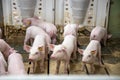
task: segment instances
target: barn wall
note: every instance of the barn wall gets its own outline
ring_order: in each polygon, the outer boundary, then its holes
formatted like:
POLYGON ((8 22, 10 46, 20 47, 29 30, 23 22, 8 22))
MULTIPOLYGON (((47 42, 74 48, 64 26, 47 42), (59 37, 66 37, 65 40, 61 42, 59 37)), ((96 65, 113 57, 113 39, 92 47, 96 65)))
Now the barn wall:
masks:
POLYGON ((109 17, 109 28, 108 29, 109 33, 113 34, 112 35, 112 38, 120 38, 120 0, 111 0, 110 14, 109 17))

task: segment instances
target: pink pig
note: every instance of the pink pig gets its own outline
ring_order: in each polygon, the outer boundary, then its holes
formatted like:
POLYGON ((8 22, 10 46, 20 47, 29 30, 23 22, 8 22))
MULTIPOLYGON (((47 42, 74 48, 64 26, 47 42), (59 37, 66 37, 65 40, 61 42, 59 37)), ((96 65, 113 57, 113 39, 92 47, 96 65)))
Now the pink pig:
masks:
POLYGON ((106 46, 106 42, 107 38, 110 38, 111 36, 112 35, 107 35, 107 31, 104 27, 98 26, 96 26, 92 31, 90 35, 90 40, 97 40, 101 42, 103 39, 104 46, 106 46))
POLYGON ((2 31, 0 27, 0 40, 2 37, 2 31))
MULTIPOLYGON (((45 65, 44 61, 46 56, 47 58, 47 52, 48 54, 47 49, 47 47, 45 37, 44 35, 37 35, 35 38, 34 42, 33 43, 32 47, 30 46, 26 46, 26 50, 30 53, 29 56, 29 60, 34 62, 40 60, 41 60, 40 65, 40 71, 43 72, 44 72, 44 66, 45 68, 44 63, 45 65)), ((33 68, 33 70, 34 70, 34 69, 33 68)))
POLYGON ((56 45, 52 44, 51 43, 50 48, 53 52, 51 56, 51 58, 57 60, 56 74, 60 73, 59 72, 60 62, 63 60, 65 64, 64 71, 64 73, 67 73, 67 70, 70 70, 69 63, 71 58, 72 52, 74 56, 75 54, 76 56, 76 51, 75 53, 76 49, 76 44, 75 40, 76 42, 76 37, 75 37, 72 35, 68 35, 64 38, 64 42, 63 40, 62 44, 56 45))
POLYGON ((7 62, 6 62, 2 53, 1 52, 0 50, 0 75, 5 75, 7 73, 6 70, 7 66, 7 62))
POLYGON ((67 24, 64 28, 64 34, 63 32, 64 37, 67 35, 72 35, 76 37, 77 37, 78 25, 76 24, 67 24))
POLYGON ((28 73, 26 73, 24 65, 22 56, 20 55, 22 54, 16 53, 15 51, 11 54, 10 55, 8 58, 8 74, 11 75, 26 75, 28 73))
POLYGON ((55 25, 54 24, 43 21, 37 17, 32 17, 34 18, 26 18, 22 20, 23 24, 26 26, 37 26, 41 28, 46 32, 47 32, 47 34, 51 37, 52 41, 52 43, 55 43, 56 41, 56 37, 57 29, 55 25))
POLYGON ((85 50, 79 49, 78 50, 79 53, 83 55, 82 60, 83 64, 87 64, 86 63, 91 65, 91 73, 94 73, 95 69, 94 68, 94 64, 97 58, 101 67, 102 63, 101 65, 101 46, 99 41, 95 40, 91 40, 89 44, 88 45, 85 50))
POLYGON ((11 54, 11 50, 12 50, 14 49, 10 47, 9 44, 8 44, 2 39, 0 39, 0 50, 3 54, 6 60, 7 60, 9 55, 11 54))
POLYGON ((41 28, 34 26, 29 27, 27 28, 25 37, 24 42, 24 50, 26 50, 26 44, 28 40, 32 38, 35 39, 36 36, 39 35, 45 35, 45 39, 47 44, 50 44, 51 42, 50 36, 43 30, 41 28))

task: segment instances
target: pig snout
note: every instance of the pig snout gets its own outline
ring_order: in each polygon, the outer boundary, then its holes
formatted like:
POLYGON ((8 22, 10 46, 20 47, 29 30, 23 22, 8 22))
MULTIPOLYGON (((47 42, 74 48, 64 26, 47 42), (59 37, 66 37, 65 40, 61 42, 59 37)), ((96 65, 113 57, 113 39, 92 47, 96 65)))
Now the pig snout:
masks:
POLYGON ((56 57, 54 56, 49 57, 52 59, 56 59, 56 57))
POLYGON ((33 59, 29 58, 28 60, 32 62, 35 61, 33 59))

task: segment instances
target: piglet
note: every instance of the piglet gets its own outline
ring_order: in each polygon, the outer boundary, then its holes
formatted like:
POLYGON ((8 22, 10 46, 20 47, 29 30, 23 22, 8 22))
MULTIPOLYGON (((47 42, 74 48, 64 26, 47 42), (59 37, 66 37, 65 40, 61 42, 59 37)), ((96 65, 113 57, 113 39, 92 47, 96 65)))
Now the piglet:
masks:
POLYGON ((64 34, 63 32, 64 37, 67 35, 72 35, 76 37, 77 37, 78 25, 76 24, 67 24, 64 28, 64 34))
POLYGON ((1 52, 0 50, 0 75, 4 75, 8 72, 6 72, 7 64, 2 53, 1 52))
POLYGON ((9 55, 11 54, 11 50, 13 49, 7 42, 2 39, 0 39, 0 50, 4 56, 7 61, 9 55))
MULTIPOLYGON (((32 47, 27 45, 26 48, 27 52, 31 53, 29 55, 29 60, 34 62, 37 61, 41 60, 40 65, 40 72, 44 72, 44 69, 45 65, 44 67, 45 61, 44 62, 45 58, 46 56, 47 58, 47 52, 48 54, 47 49, 47 47, 45 37, 44 35, 37 35, 35 38, 34 42, 33 43, 32 47)), ((33 70, 35 70, 34 68, 33 70)))
POLYGON ((28 27, 26 31, 25 39, 24 40, 24 50, 26 50, 26 47, 25 47, 28 40, 32 38, 35 39, 36 36, 39 35, 44 35, 45 36, 45 40, 47 44, 50 44, 51 42, 50 36, 43 30, 41 28, 34 26, 30 26, 32 27, 28 27))
POLYGON ((97 40, 101 42, 103 39, 103 43, 105 47, 106 45, 106 40, 112 36, 113 35, 107 35, 107 31, 104 27, 98 26, 97 26, 94 28, 93 29, 90 35, 90 40, 97 40))
POLYGON ((78 50, 79 53, 83 55, 82 59, 83 65, 84 67, 84 64, 90 64, 91 68, 91 73, 94 73, 95 69, 94 68, 94 64, 96 60, 97 59, 98 59, 99 65, 102 66, 101 61, 101 46, 99 41, 95 40, 91 40, 89 44, 88 45, 85 50, 79 49, 78 50))
POLYGON ((15 51, 11 54, 10 55, 8 58, 8 75, 26 75, 28 73, 26 73, 24 65, 22 56, 20 55, 22 54, 20 54, 15 51))
POLYGON ((76 37, 72 35, 68 35, 64 38, 64 42, 63 40, 62 44, 57 45, 51 44, 49 46, 50 48, 53 52, 51 56, 51 58, 57 60, 56 72, 54 73, 58 74, 59 72, 60 62, 63 60, 65 64, 64 71, 65 75, 69 69, 70 70, 69 64, 71 57, 72 53, 74 55, 76 55, 76 51, 75 53, 76 49, 76 44, 75 40, 76 42, 76 37))
POLYGON ((36 26, 43 29, 51 38, 52 39, 52 43, 56 43, 56 37, 57 29, 55 25, 51 23, 46 22, 39 18, 35 16, 35 17, 30 18, 26 18, 22 20, 23 24, 26 26, 36 26))
POLYGON ((0 27, 0 40, 2 37, 2 31, 0 27))

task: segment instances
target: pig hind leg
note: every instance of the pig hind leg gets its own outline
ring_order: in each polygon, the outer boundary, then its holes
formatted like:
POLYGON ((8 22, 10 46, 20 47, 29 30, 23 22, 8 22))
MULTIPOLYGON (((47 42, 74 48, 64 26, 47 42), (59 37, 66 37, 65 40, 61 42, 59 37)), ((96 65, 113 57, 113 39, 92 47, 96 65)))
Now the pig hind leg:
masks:
POLYGON ((106 46, 107 36, 107 30, 104 36, 103 41, 104 46, 106 46))

